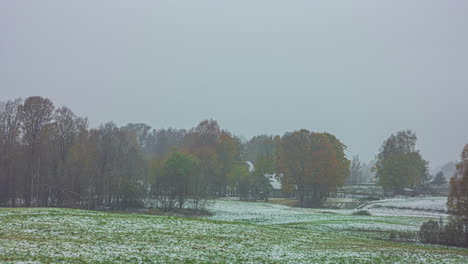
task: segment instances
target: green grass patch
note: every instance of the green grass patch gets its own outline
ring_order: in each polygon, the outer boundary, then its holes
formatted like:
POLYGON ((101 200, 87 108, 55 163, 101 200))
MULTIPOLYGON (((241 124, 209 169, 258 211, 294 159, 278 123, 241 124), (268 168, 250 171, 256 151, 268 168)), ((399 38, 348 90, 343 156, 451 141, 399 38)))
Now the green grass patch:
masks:
POLYGON ((265 213, 259 214, 262 204, 233 202, 239 212, 239 206, 251 206, 258 214, 253 217, 242 218, 240 213, 233 214, 234 209, 226 205, 224 212, 218 209, 217 214, 225 214, 238 220, 216 220, 216 215, 208 219, 136 214, 108 213, 71 209, 44 208, 0 209, 0 263, 16 263, 30 261, 40 263, 301 263, 468 263, 468 250, 456 248, 384 240, 393 232, 397 232, 401 236, 413 232, 426 219, 397 217, 359 216, 322 213, 292 208, 291 215, 283 214, 285 220, 280 223, 270 223, 264 221, 274 216, 275 210, 265 205, 265 213), (287 222, 294 217, 297 221, 287 222))

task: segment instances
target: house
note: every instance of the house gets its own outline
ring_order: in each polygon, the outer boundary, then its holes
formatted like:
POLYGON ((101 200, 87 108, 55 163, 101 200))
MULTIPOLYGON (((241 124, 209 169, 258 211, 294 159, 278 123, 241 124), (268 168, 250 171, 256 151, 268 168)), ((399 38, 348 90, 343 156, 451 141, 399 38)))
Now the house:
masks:
POLYGON ((278 178, 276 175, 276 173, 272 174, 265 174, 265 176, 268 180, 269 181, 272 188, 271 194, 270 197, 273 198, 281 198, 285 197, 285 196, 282 191, 281 188, 282 187, 280 178, 283 176, 281 174, 278 178))
MULTIPOLYGON (((281 181, 281 177, 284 175, 280 174, 278 178, 276 173, 272 173, 274 174, 266 174, 264 175, 266 179, 267 179, 271 186, 271 190, 270 197, 273 198, 280 198, 287 197, 282 193, 281 186, 282 188, 281 181)), ((248 166, 249 172, 254 172, 255 168, 252 162, 248 161, 245 162, 248 166)))

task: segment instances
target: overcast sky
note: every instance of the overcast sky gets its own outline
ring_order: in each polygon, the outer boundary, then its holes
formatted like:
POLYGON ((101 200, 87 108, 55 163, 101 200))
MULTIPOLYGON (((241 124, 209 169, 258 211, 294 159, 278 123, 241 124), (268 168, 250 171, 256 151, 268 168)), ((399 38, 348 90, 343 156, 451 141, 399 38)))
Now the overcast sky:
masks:
POLYGON ((189 128, 206 118, 215 118, 222 127, 247 138, 262 133, 277 134, 302 128, 319 132, 328 131, 340 138, 348 147, 348 155, 359 154, 362 160, 368 161, 374 157, 383 141, 393 132, 403 129, 413 129, 419 137, 418 146, 433 168, 458 158, 463 146, 468 142, 468 0, 436 1, 429 0, 353 1, 296 1, 256 0, 118 1, 114 0, 42 1, 2 0, 0 4, 0 100, 38 95, 50 98, 57 106, 66 105, 79 115, 88 117, 93 127, 110 120, 122 125, 131 122, 144 122, 156 128, 168 127, 189 128))

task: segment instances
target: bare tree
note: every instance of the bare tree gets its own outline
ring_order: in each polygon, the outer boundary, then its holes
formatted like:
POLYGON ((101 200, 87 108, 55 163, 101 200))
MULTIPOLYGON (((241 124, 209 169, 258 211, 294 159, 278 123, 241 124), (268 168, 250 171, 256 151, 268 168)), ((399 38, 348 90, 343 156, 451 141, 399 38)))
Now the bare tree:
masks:
POLYGON ((59 199, 58 203, 63 202, 60 197, 64 196, 65 192, 69 192, 71 190, 66 190, 65 185, 67 185, 65 172, 66 168, 66 161, 71 148, 77 139, 79 132, 78 123, 79 119, 68 107, 60 107, 55 112, 55 118, 53 136, 55 157, 53 162, 54 172, 53 171, 54 177, 54 199, 59 199))
POLYGON ((14 100, 10 100, 5 103, 3 102, 0 103, 0 204, 8 204, 8 199, 10 204, 14 207, 16 199, 16 181, 12 171, 12 164, 15 158, 15 154, 18 150, 18 145, 20 130, 20 120, 18 112, 22 101, 20 98, 14 100))
POLYGON ((352 161, 351 160, 350 171, 350 176, 348 182, 348 184, 353 184, 351 185, 357 184, 361 184, 362 182, 362 176, 363 172, 362 169, 362 165, 358 155, 354 155, 352 161))
POLYGON ((52 102, 48 99, 37 96, 33 96, 26 99, 24 103, 20 108, 20 115, 22 123, 24 135, 23 139, 24 139, 28 146, 30 151, 29 160, 30 171, 29 180, 26 184, 29 195, 26 199, 26 205, 30 206, 34 203, 34 199, 38 200, 40 184, 40 177, 39 173, 41 162, 39 153, 40 149, 40 140, 41 134, 46 126, 50 125, 53 118, 54 106, 52 102))

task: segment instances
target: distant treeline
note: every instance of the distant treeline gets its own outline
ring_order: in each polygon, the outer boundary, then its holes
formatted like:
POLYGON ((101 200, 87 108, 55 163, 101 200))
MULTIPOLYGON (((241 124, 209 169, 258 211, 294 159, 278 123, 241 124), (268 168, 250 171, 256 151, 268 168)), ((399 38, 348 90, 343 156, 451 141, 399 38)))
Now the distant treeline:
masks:
POLYGON ((267 199, 271 191, 271 186, 265 174, 274 174, 282 184, 284 193, 297 196, 303 206, 318 203, 339 185, 343 183, 349 172, 349 162, 344 153, 345 145, 329 133, 315 133, 304 130, 296 131, 275 137, 266 135, 257 136, 247 141, 223 129, 213 120, 205 120, 192 129, 153 129, 145 124, 129 124, 120 128, 110 121, 97 128, 89 128, 87 119, 76 115, 66 107, 56 108, 49 99, 35 96, 24 100, 18 99, 0 102, 0 206, 60 206, 85 208, 142 206, 143 201, 165 209, 203 206, 206 197, 223 196, 238 196, 246 200, 267 199), (254 162, 255 171, 248 171, 246 160, 254 162))

